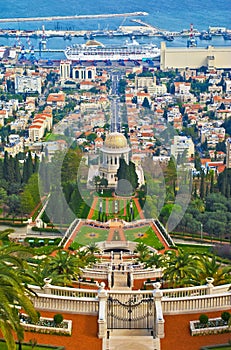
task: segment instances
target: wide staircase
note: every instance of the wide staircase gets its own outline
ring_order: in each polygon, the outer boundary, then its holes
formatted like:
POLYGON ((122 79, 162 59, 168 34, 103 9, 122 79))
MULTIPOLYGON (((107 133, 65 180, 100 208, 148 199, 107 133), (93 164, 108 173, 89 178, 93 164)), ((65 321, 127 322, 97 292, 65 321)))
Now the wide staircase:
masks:
POLYGON ((134 329, 130 330, 126 329, 118 329, 108 332, 108 338, 106 342, 106 350, 160 350, 160 341, 158 338, 154 338, 150 331, 142 329, 134 329))
POLYGON ((116 253, 114 254, 113 265, 115 266, 115 270, 113 272, 114 280, 113 287, 110 289, 119 290, 131 290, 132 288, 128 286, 127 278, 127 274, 125 270, 123 270, 124 267, 122 263, 122 258, 121 260, 120 254, 116 254, 116 253))

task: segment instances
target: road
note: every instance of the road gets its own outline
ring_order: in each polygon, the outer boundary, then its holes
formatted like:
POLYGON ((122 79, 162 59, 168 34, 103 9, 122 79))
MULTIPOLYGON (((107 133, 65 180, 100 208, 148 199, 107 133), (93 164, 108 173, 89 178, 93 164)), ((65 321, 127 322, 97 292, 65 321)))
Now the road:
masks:
POLYGON ((118 91, 119 85, 119 81, 121 78, 121 74, 117 73, 112 73, 111 78, 112 83, 111 88, 111 132, 120 132, 121 130, 121 122, 119 110, 119 105, 120 101, 119 96, 119 89, 118 91))

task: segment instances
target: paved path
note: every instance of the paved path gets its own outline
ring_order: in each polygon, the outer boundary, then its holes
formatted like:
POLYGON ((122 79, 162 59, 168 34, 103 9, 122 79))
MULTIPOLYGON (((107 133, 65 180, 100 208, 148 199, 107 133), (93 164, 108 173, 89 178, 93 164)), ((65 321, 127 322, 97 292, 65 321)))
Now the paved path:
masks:
POLYGON ((169 250, 169 247, 163 237, 160 231, 156 225, 152 222, 151 221, 150 225, 153 230, 161 243, 162 243, 164 247, 165 248, 159 251, 160 253, 164 253, 166 251, 164 250, 169 250))
POLYGON ((139 202, 138 198, 133 198, 133 200, 137 208, 140 218, 141 219, 145 219, 145 217, 142 209, 139 202))
POLYGON ((73 231, 71 235, 68 239, 65 245, 64 244, 64 249, 68 249, 69 247, 72 243, 77 235, 83 224, 83 222, 79 221, 77 225, 73 231))
POLYGON ((88 215, 87 219, 92 219, 92 217, 94 213, 98 200, 98 197, 94 197, 91 208, 88 215))

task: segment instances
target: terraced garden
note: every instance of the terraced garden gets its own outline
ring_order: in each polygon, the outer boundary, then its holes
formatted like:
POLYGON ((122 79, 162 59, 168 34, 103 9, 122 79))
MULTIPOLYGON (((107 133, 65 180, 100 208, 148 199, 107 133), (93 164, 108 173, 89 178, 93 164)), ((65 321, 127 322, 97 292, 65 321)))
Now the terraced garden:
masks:
POLYGON ((91 219, 101 221, 108 221, 108 220, 116 218, 121 219, 127 221, 139 220, 140 218, 138 210, 133 200, 133 204, 131 209, 130 203, 130 199, 122 199, 106 198, 102 198, 97 201, 94 212, 91 218, 91 219))
POLYGON ((74 241, 81 245, 87 245, 90 243, 91 243, 108 240, 107 239, 108 235, 108 230, 106 229, 99 228, 86 225, 83 225, 80 229, 75 238, 74 241))
POLYGON ((125 235, 127 240, 139 242, 143 242, 143 243, 156 249, 159 250, 163 249, 164 247, 160 241, 151 227, 147 225, 148 226, 139 227, 132 229, 128 229, 124 231, 125 235))

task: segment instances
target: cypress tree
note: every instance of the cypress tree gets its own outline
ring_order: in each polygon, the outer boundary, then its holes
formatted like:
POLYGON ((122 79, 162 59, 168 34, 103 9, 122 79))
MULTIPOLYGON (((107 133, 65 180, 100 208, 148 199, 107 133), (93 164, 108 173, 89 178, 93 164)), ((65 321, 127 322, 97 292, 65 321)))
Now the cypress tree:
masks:
POLYGON ((35 153, 35 156, 33 166, 33 173, 37 173, 39 168, 39 159, 37 155, 35 153))
POLYGON ((230 185, 231 184, 227 183, 226 192, 226 196, 229 200, 230 196, 230 185))
POLYGON ((139 184, 138 181, 138 177, 136 172, 136 168, 134 163, 130 161, 129 164, 129 179, 133 189, 133 191, 137 188, 139 184))
POLYGON ((9 161, 8 153, 6 150, 4 154, 3 170, 3 178, 7 181, 8 181, 8 177, 9 161))
POLYGON ((31 151, 28 152, 27 163, 28 163, 27 167, 28 175, 28 179, 30 178, 33 173, 33 163, 31 153, 31 151))
POLYGON ((24 160, 23 175, 23 182, 26 183, 27 183, 30 177, 33 173, 33 165, 31 153, 29 150, 28 155, 25 161, 24 160))
POLYGON ((14 183, 15 181, 15 162, 13 157, 11 155, 8 160, 7 178, 7 181, 11 183, 14 183))
POLYGON ((128 176, 129 172, 128 166, 125 161, 124 158, 121 157, 119 162, 120 164, 117 173, 118 184, 117 185, 117 192, 121 194, 127 194, 127 182, 123 181, 124 180, 128 180, 129 174, 128 176))
POLYGON ((205 176, 203 171, 201 171, 201 175, 200 188, 200 198, 203 199, 204 199, 205 194, 204 191, 204 180, 205 176))
POLYGON ((213 193, 214 191, 214 173, 213 170, 211 174, 210 187, 210 193, 213 193))
POLYGON ((18 155, 16 155, 14 159, 14 166, 15 182, 17 183, 21 183, 21 178, 20 167, 18 157, 18 155))

